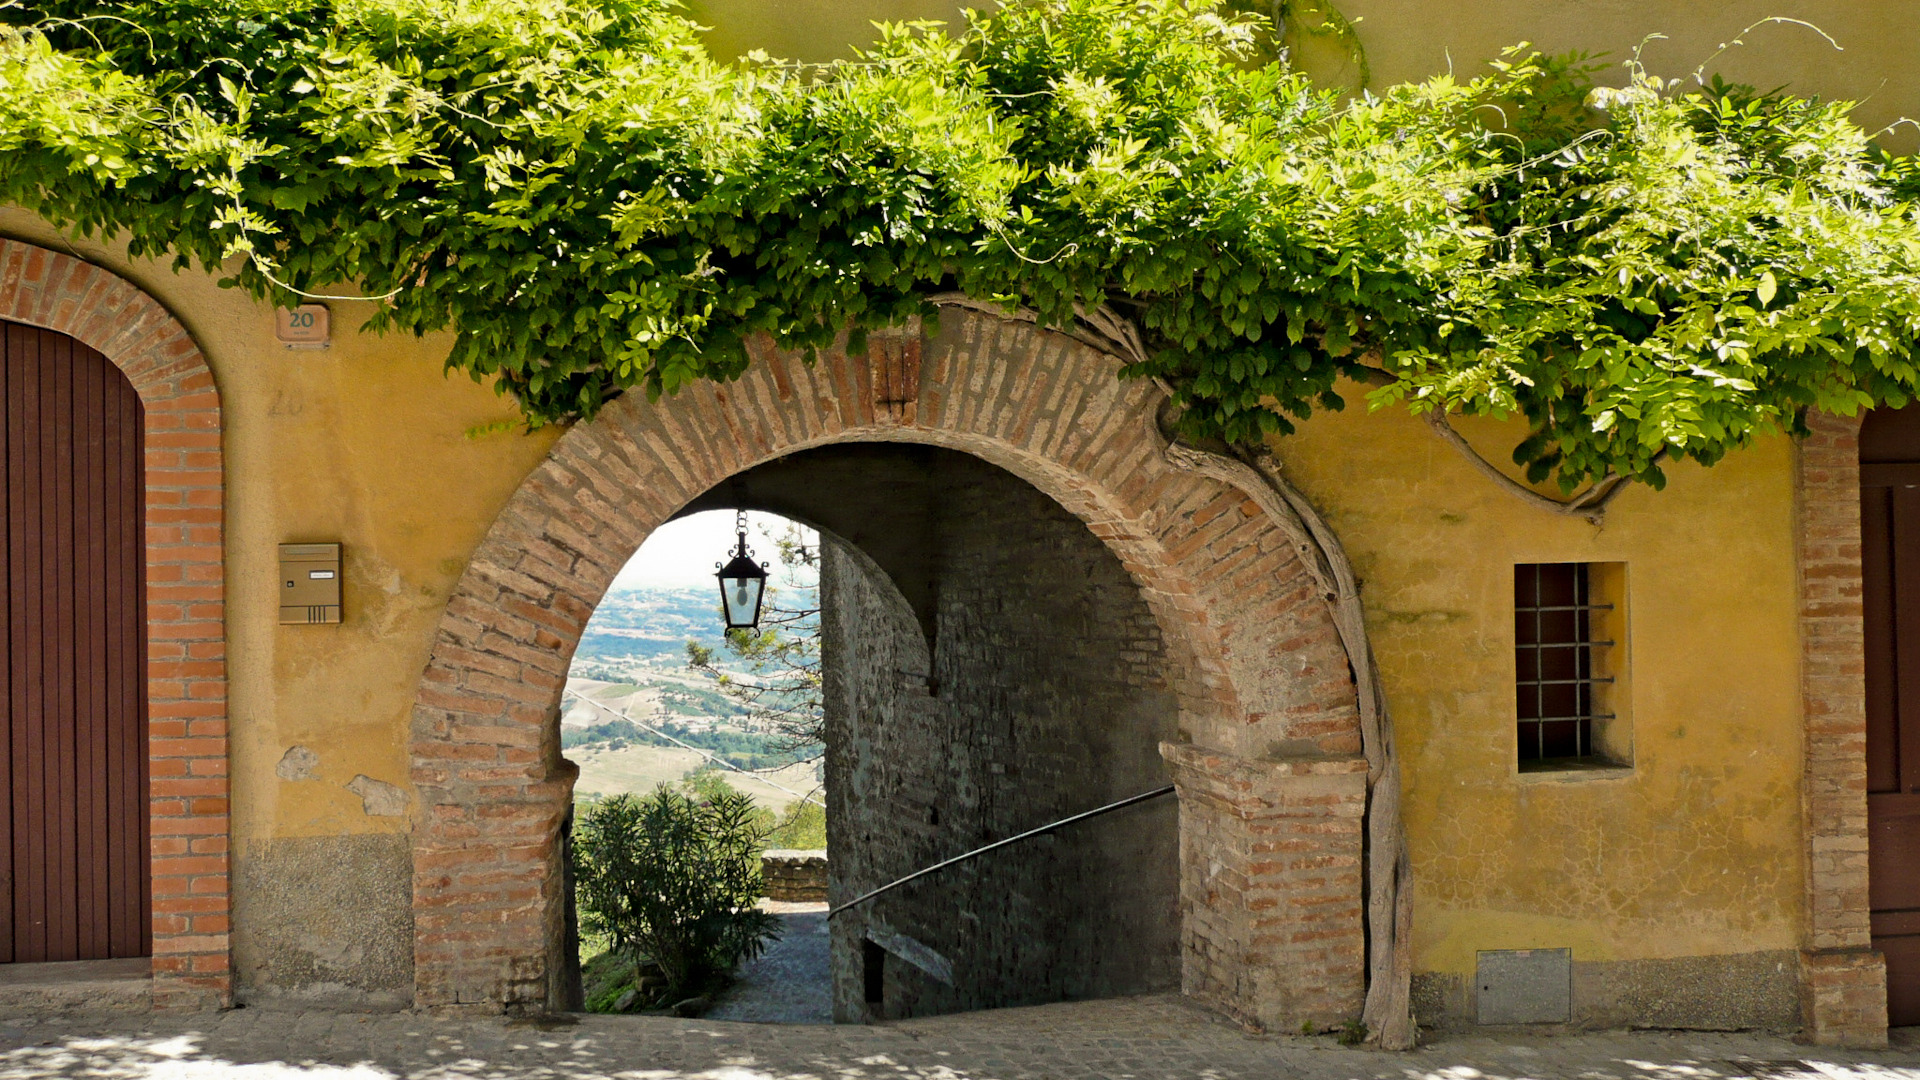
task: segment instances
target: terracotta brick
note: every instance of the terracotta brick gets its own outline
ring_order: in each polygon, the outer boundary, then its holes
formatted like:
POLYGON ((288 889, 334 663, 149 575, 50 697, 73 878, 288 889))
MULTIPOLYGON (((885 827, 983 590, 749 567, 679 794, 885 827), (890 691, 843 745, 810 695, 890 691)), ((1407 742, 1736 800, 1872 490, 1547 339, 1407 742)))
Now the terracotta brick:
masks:
POLYGON ((1803 647, 1802 694, 1805 729, 1803 816, 1807 823, 1807 930, 1801 968, 1803 1022, 1812 1041, 1825 1044, 1885 1045, 1887 1020, 1884 961, 1870 949, 1867 878, 1864 646, 1859 524, 1858 419, 1815 414, 1807 416, 1810 435, 1798 444, 1800 608, 1803 647))

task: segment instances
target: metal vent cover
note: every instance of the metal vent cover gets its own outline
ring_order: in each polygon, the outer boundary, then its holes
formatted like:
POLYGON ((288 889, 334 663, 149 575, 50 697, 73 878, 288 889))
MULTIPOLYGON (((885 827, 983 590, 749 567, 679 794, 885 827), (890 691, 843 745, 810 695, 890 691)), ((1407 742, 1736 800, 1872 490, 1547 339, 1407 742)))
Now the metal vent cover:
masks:
POLYGON ((1564 1023, 1571 1021, 1571 949, 1494 950, 1478 952, 1476 978, 1478 1023, 1485 1025, 1564 1023))

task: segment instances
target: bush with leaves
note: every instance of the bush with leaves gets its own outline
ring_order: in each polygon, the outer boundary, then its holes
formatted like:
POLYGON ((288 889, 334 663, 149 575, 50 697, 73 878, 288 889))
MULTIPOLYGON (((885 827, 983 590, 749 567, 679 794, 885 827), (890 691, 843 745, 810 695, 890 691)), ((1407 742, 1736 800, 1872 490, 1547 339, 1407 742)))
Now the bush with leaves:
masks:
MULTIPOLYGON (((823 804, 811 800, 818 797, 814 794, 798 799, 777 815, 765 807, 755 807, 750 816, 755 828, 762 833, 761 849, 785 849, 822 850, 826 849, 825 810, 823 804)), ((711 798, 718 792, 735 790, 728 783, 727 774, 710 766, 691 773, 682 783, 682 787, 695 798, 711 798)))
POLYGON ((826 818, 824 805, 811 801, 797 800, 781 813, 767 839, 767 845, 771 848, 818 851, 824 851, 827 847, 826 818))
POLYGON ((620 794, 589 806, 576 825, 573 846, 582 929, 608 940, 611 952, 635 961, 650 960, 665 975, 665 993, 653 1003, 664 1004, 712 990, 741 961, 755 957, 780 932, 777 917, 754 906, 764 891, 760 858, 764 832, 751 800, 729 789, 710 789, 696 797, 664 786, 647 795, 620 794))
POLYGON ((1340 401, 1342 378, 1371 383, 1370 402, 1430 414, 1523 415, 1532 431, 1512 452, 1534 480, 1662 484, 1664 460, 1713 462, 1767 432, 1804 430, 1803 412, 1905 403, 1915 392, 1920 316, 1920 242, 1914 162, 1881 152, 1847 107, 1626 67, 1624 86, 1600 85, 1596 68, 1515 51, 1478 79, 1437 78, 1343 101, 1276 60, 1267 23, 1207 0, 1013 0, 949 33, 931 23, 888 27, 864 56, 827 66, 713 61, 670 0, 128 0, 102 18, 95 0, 15 0, 1 5, 0 198, 84 233, 125 235, 135 255, 173 253, 276 301, 341 281, 377 297, 372 327, 457 333, 448 365, 497 382, 535 423, 585 418, 628 387, 669 394, 695 380, 739 377, 753 334, 808 351, 954 305, 981 306, 1069 331, 1170 388, 1186 434, 1252 444, 1340 401))

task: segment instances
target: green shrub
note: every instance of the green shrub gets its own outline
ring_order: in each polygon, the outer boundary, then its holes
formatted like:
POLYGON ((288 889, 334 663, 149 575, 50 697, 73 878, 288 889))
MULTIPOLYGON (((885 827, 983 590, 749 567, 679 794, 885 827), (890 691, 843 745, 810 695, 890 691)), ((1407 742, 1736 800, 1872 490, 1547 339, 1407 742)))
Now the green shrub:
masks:
POLYGON ((802 850, 826 850, 826 822, 825 809, 821 805, 803 800, 792 803, 780 817, 767 838, 767 846, 771 848, 802 850))
POLYGON ((778 918, 754 907, 763 890, 760 855, 765 834, 750 800, 730 790, 711 789, 698 798, 663 787, 646 796, 618 795, 591 807, 576 826, 574 850, 583 931, 605 937, 613 954, 656 964, 666 981, 661 1004, 703 992, 722 980, 737 962, 756 956, 779 931, 778 918))

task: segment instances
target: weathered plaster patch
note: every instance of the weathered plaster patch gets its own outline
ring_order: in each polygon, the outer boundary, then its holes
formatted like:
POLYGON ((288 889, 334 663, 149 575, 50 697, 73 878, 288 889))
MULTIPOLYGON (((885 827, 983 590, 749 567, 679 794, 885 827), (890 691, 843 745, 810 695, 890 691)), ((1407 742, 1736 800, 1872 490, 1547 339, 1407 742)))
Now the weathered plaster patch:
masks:
POLYGON ((292 745, 285 753, 274 770, 280 779, 290 781, 300 781, 317 779, 316 770, 321 759, 313 750, 301 745, 292 745))
POLYGON ((896 932, 882 920, 875 918, 868 923, 865 938, 893 955, 917 968, 945 986, 954 987, 952 964, 946 957, 910 936, 896 932))
POLYGON ((394 785, 359 774, 355 776, 345 787, 362 798, 364 812, 371 816, 390 817, 404 816, 409 798, 403 790, 394 785))
POLYGON ((1395 624, 1451 624, 1467 622, 1473 620, 1473 614, 1464 611, 1439 609, 1398 611, 1381 609, 1373 613, 1376 618, 1385 622, 1395 624))

